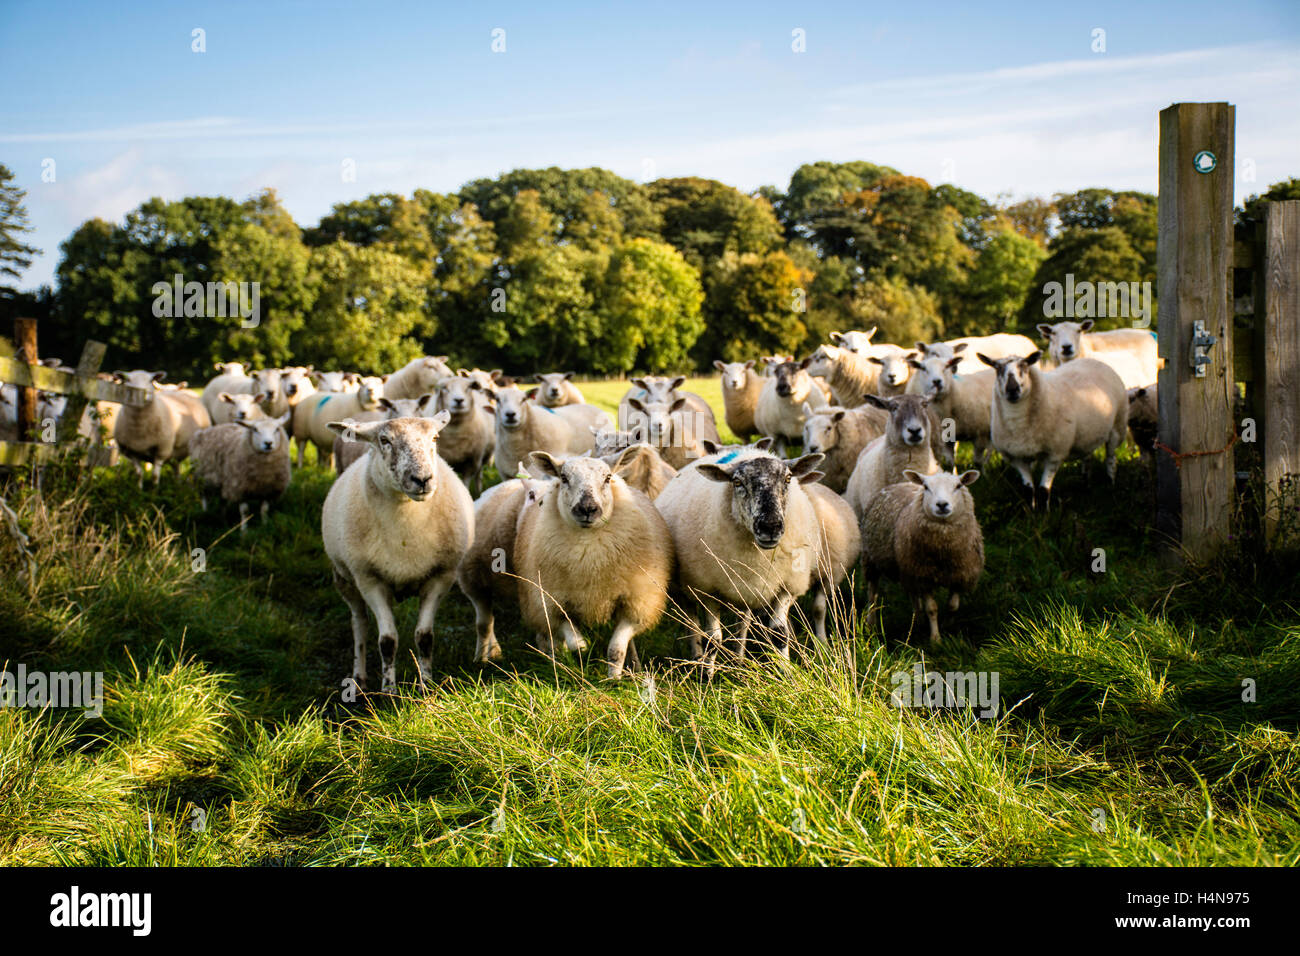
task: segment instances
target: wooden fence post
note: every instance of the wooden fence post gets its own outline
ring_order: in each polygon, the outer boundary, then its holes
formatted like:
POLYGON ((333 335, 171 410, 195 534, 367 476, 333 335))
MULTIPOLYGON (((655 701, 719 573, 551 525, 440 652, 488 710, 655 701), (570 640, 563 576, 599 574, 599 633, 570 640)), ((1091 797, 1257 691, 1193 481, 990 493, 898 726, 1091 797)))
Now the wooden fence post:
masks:
POLYGON ((1288 473, 1300 479, 1300 200, 1268 202, 1265 206, 1263 261, 1255 265, 1262 280, 1256 284, 1263 293, 1263 305, 1256 304, 1257 324, 1262 317, 1262 326, 1257 333, 1262 341, 1262 364, 1260 368, 1260 395, 1263 412, 1263 460, 1265 488, 1265 540, 1273 544, 1278 526, 1278 508, 1286 503, 1278 500, 1278 483, 1288 473))
POLYGON ((1159 454, 1157 476, 1157 529, 1195 561, 1210 560, 1228 540, 1235 485, 1232 445, 1235 437, 1234 406, 1236 395, 1232 356, 1233 310, 1229 280, 1233 253, 1234 107, 1226 103, 1181 103, 1160 112, 1158 236, 1159 354, 1165 361, 1158 380, 1159 441, 1166 448, 1159 454), (1209 359, 1199 377, 1193 367, 1195 330, 1201 327, 1216 340, 1203 354, 1209 359))
MULTIPOLYGON (((82 416, 88 400, 84 394, 74 394, 68 396, 64 414, 59 426, 57 441, 62 442, 75 441, 78 436, 82 416)), ((100 369, 106 350, 106 345, 92 340, 85 343, 76 371, 77 376, 89 379, 95 378, 100 369)))
MULTIPOLYGON (((29 387, 18 387, 17 422, 17 439, 21 442, 28 442, 36 440, 37 428, 37 389, 29 387)), ((39 364, 36 320, 32 318, 14 318, 14 342, 17 359, 34 365, 39 364)))

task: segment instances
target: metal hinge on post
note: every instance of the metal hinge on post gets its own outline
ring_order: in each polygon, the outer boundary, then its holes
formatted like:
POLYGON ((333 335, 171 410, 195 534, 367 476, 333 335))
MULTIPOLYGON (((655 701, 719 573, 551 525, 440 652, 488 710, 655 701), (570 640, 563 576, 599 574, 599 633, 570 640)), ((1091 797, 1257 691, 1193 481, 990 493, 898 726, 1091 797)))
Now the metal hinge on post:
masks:
POLYGON ((1208 353, 1218 340, 1216 336, 1210 333, 1206 329, 1204 321, 1196 320, 1193 324, 1193 335, 1189 360, 1195 376, 1199 378, 1206 376, 1207 366, 1211 364, 1212 360, 1208 353))

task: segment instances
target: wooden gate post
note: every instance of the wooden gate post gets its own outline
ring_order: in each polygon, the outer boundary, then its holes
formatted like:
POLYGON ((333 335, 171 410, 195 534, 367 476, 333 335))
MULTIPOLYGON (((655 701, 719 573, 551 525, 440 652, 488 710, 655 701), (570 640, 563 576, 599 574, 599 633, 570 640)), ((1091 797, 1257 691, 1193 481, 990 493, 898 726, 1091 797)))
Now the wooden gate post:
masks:
POLYGON ((1279 507, 1296 504, 1297 500, 1279 501, 1278 483, 1287 473, 1300 477, 1300 200, 1268 202, 1265 206, 1263 261, 1256 264, 1260 281, 1256 285, 1263 293, 1263 305, 1256 304, 1257 324, 1262 316, 1261 341, 1261 366, 1257 369, 1261 408, 1263 413, 1263 458, 1265 489, 1265 540, 1273 545, 1278 527, 1279 507))
POLYGON ((1229 279, 1233 253, 1234 107, 1226 103, 1181 103, 1160 111, 1158 231, 1159 355, 1166 361, 1158 377, 1159 441, 1166 448, 1159 453, 1157 476, 1157 529, 1195 561, 1211 560, 1229 537, 1235 479, 1233 460, 1235 386, 1232 357, 1232 309, 1229 279), (1215 340, 1208 349, 1197 349, 1192 340, 1200 327, 1215 340), (1199 376, 1192 366, 1197 353, 1208 359, 1199 376))
MULTIPOLYGON (((19 387, 17 409, 17 438, 19 442, 35 441, 37 433, 37 389, 30 387, 19 387)), ((14 334, 15 356, 18 360, 34 365, 39 364, 36 320, 32 318, 14 318, 14 334)))

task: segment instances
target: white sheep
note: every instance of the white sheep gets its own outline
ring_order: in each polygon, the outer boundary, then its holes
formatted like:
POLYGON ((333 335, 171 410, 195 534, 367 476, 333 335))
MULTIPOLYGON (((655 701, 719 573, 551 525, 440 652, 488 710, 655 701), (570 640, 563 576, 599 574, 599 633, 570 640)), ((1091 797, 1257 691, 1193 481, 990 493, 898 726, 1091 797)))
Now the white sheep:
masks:
POLYGON ((205 385, 201 395, 201 402, 214 422, 220 413, 220 394, 253 394, 255 391, 253 378, 247 374, 242 363, 232 362, 230 363, 214 363, 218 374, 205 385))
POLYGON ((361 420, 363 412, 378 412, 380 399, 386 396, 386 383, 383 378, 375 376, 360 377, 358 388, 354 391, 342 392, 320 392, 306 399, 295 411, 295 421, 298 414, 306 414, 306 437, 316 445, 320 464, 327 464, 332 457, 334 437, 331 421, 361 420))
POLYGON ((439 437, 438 452, 457 472, 477 496, 482 490, 484 468, 493 457, 496 444, 495 413, 478 379, 457 374, 440 379, 436 395, 436 408, 450 412, 451 420, 439 437))
POLYGON ((884 396, 901 395, 906 389, 913 369, 908 360, 916 354, 897 346, 889 345, 873 346, 873 353, 866 356, 869 362, 880 367, 877 383, 877 394, 884 396))
POLYGON ((266 395, 260 392, 256 394, 220 392, 216 412, 212 417, 213 424, 225 424, 243 420, 257 420, 270 417, 263 411, 261 403, 266 401, 266 395))
POLYGON ((360 378, 355 373, 335 372, 313 372, 308 373, 312 391, 305 391, 293 405, 291 436, 295 440, 296 449, 297 467, 303 466, 306 445, 311 439, 312 414, 324 395, 337 395, 357 391, 360 386, 360 378))
POLYGON ((900 481, 904 470, 912 469, 924 474, 930 474, 940 469, 935 452, 937 437, 934 432, 934 422, 928 411, 928 398, 907 394, 891 398, 869 397, 868 402, 889 412, 889 421, 884 435, 868 444, 860 454, 845 490, 844 497, 859 518, 876 494, 886 486, 900 481))
POLYGON ((1036 326, 1048 343, 1048 355, 1053 366, 1060 367, 1079 358, 1091 358, 1108 365, 1115 370, 1127 388, 1143 387, 1157 381, 1160 364, 1155 334, 1147 330, 1130 328, 1092 332, 1094 320, 1088 319, 1081 322, 1064 321, 1051 325, 1045 323, 1036 326))
POLYGON ((384 394, 390 398, 413 399, 435 391, 440 380, 454 374, 446 364, 447 356, 416 358, 402 368, 384 377, 384 394))
POLYGON ((764 377, 754 370, 755 361, 725 363, 716 359, 712 365, 721 372, 721 388, 724 406, 724 418, 729 429, 743 442, 757 432, 754 416, 764 383, 764 377))
POLYGON ((983 540, 968 487, 981 473, 973 470, 960 474, 941 472, 925 475, 910 469, 904 471, 904 482, 889 485, 872 499, 862 517, 861 537, 864 572, 868 586, 868 625, 879 628, 879 582, 882 577, 897 578, 912 599, 918 614, 925 613, 929 623, 929 639, 932 646, 941 643, 935 590, 945 587, 949 592, 948 610, 958 609, 961 595, 974 589, 982 573, 984 562, 983 540))
POLYGON ((592 446, 591 428, 612 428, 613 423, 605 412, 589 404, 571 405, 550 409, 539 405, 516 386, 494 388, 489 394, 496 400, 495 431, 495 456, 498 473, 504 475, 515 474, 528 454, 533 451, 544 451, 559 457, 586 453, 592 446))
POLYGON ((880 367, 869 361, 868 357, 844 348, 831 345, 821 345, 808 359, 808 370, 811 375, 823 378, 832 390, 833 403, 845 408, 856 408, 864 403, 866 395, 876 393, 879 387, 880 367))
POLYGON ((931 411, 940 424, 940 436, 943 441, 945 462, 954 462, 957 441, 970 441, 974 444, 976 465, 982 466, 990 443, 992 397, 996 379, 995 373, 986 367, 968 375, 958 373, 962 359, 955 355, 947 358, 928 355, 920 360, 912 360, 915 373, 908 387, 909 392, 929 397, 931 411))
POLYGON ((548 650, 558 630, 569 650, 577 653, 587 647, 578 627, 615 622, 607 653, 607 677, 621 679, 626 666, 636 667, 635 636, 655 626, 662 617, 673 572, 673 545, 665 520, 646 495, 630 487, 601 460, 582 457, 560 462, 545 452, 534 452, 529 459, 530 470, 558 481, 536 508, 524 508, 519 519, 514 552, 523 620, 536 632, 539 645, 548 650))
POLYGON ((290 460, 287 435, 283 428, 291 419, 288 412, 277 418, 239 419, 232 423, 219 424, 197 431, 189 441, 194 474, 201 484, 203 509, 207 508, 206 492, 216 491, 224 501, 239 504, 241 534, 245 533, 249 512, 249 501, 259 501, 261 521, 265 522, 271 501, 280 497, 290 484, 290 460))
POLYGON ((533 377, 538 386, 537 402, 546 407, 560 407, 572 404, 580 404, 585 401, 581 391, 571 380, 573 372, 562 373, 538 373, 533 377))
POLYGON ((383 691, 390 693, 396 690, 397 627, 391 602, 404 591, 418 593, 419 607, 414 635, 421 682, 432 679, 433 627, 437 609, 474 537, 474 511, 469 492, 435 450, 437 436, 450 417, 440 412, 432 418, 406 418, 355 425, 334 421, 329 427, 338 434, 349 430, 372 447, 359 463, 338 476, 323 504, 321 524, 324 547, 333 567, 335 585, 350 608, 354 641, 353 678, 362 689, 366 684, 367 609, 376 616, 383 691))
POLYGON ((835 345, 847 351, 863 355, 869 354, 868 350, 871 346, 871 340, 878 328, 873 326, 869 331, 831 332, 829 337, 835 345))
POLYGON ((616 450, 602 452, 600 448, 601 436, 621 434, 614 432, 600 432, 597 436, 597 441, 590 456, 602 460, 631 487, 647 495, 654 501, 675 475, 677 470, 667 463, 653 447, 644 443, 632 443, 616 450))
POLYGON ((806 455, 792 463, 756 449, 742 448, 705 459, 680 471, 655 501, 672 534, 678 562, 678 581, 682 589, 699 600, 705 619, 703 647, 697 634, 691 635, 691 657, 704 662, 708 674, 713 674, 722 639, 720 610, 725 603, 740 612, 742 622, 741 657, 750 617, 767 608, 776 652, 788 661, 791 633, 788 615, 795 601, 810 589, 817 571, 820 547, 817 512, 800 482, 814 480, 821 455, 806 455))
POLYGON ((818 480, 802 484, 814 508, 818 525, 818 551, 817 572, 812 586, 813 602, 813 630, 818 641, 825 645, 827 640, 826 621, 829 593, 839 586, 860 558, 861 542, 857 516, 842 497, 818 480))
POLYGON ((703 441, 717 441, 719 437, 710 420, 701 418, 691 409, 685 396, 678 394, 669 401, 643 400, 633 397, 628 399, 628 424, 631 431, 646 436, 645 441, 657 450, 667 464, 677 470, 705 454, 703 441))
POLYGON ((808 369, 811 360, 806 359, 801 362, 783 362, 773 368, 771 377, 766 380, 755 414, 755 426, 764 435, 775 439, 775 450, 778 455, 785 454, 787 441, 801 441, 806 416, 805 407, 815 410, 828 404, 824 395, 814 383, 808 369))
MULTIPOLYGON (((379 398, 377 409, 359 412, 357 416, 345 419, 352 423, 383 421, 406 417, 423 417, 435 411, 433 396, 427 395, 417 399, 397 399, 379 398)), ((334 468, 339 474, 358 460, 370 449, 364 441, 350 439, 345 435, 335 435, 332 447, 334 468)), ((439 434, 438 444, 441 446, 446 430, 439 434)))
POLYGON ((252 392, 261 394, 265 397, 262 402, 264 412, 270 417, 277 418, 289 411, 289 403, 283 392, 283 381, 281 369, 276 368, 256 370, 252 374, 253 385, 252 392))
POLYGON ((129 372, 113 372, 114 381, 144 390, 147 395, 143 406, 123 406, 114 423, 113 437, 122 453, 130 459, 137 472, 139 483, 143 487, 142 462, 150 464, 156 487, 160 480, 162 463, 172 461, 179 470, 179 462, 188 456, 190 438, 197 430, 212 425, 211 419, 200 399, 185 391, 162 391, 157 386, 166 373, 137 370, 129 372))
POLYGON ((667 377, 644 376, 630 379, 631 386, 621 399, 618 412, 619 429, 627 430, 632 427, 630 423, 639 420, 639 415, 632 410, 629 403, 632 397, 644 402, 663 402, 671 404, 679 397, 685 398, 694 434, 699 439, 718 440, 716 420, 711 407, 699 394, 680 389, 687 379, 683 376, 667 377))
POLYGON ((1092 358, 1075 359, 1050 372, 1035 367, 1042 353, 1036 351, 1025 357, 990 358, 981 354, 979 359, 996 370, 997 377, 992 405, 991 440, 994 447, 1020 475, 1026 488, 1033 494, 1035 507, 1040 500, 1048 507, 1054 475, 1068 457, 1087 455, 1104 444, 1106 471, 1113 483, 1116 471, 1116 451, 1128 429, 1128 394, 1118 374, 1109 366, 1092 358), (1035 489, 1032 469, 1036 460, 1044 461, 1039 484, 1035 489))
POLYGON ((991 335, 962 337, 929 344, 917 341, 916 346, 920 359, 933 357, 944 361, 959 355, 960 360, 955 369, 956 374, 963 375, 984 372, 984 368, 977 358, 977 353, 982 352, 991 357, 998 358, 1013 355, 1025 355, 1035 349, 1033 341, 1026 336, 1014 333, 996 333, 991 335))
POLYGON ((862 450, 872 441, 884 434, 889 420, 889 413, 872 405, 864 405, 858 408, 846 409, 836 406, 825 406, 819 409, 805 408, 806 417, 802 436, 803 450, 807 453, 819 453, 825 456, 818 469, 823 475, 821 483, 839 494, 843 494, 862 450))

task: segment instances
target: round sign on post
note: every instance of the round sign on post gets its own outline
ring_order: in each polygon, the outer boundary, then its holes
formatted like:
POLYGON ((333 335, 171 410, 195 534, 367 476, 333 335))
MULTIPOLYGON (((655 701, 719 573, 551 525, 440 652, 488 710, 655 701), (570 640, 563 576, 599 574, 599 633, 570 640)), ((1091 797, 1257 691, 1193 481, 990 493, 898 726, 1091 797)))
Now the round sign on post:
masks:
POLYGON ((1214 170, 1217 165, 1217 159, 1214 153, 1208 150, 1201 150, 1194 155, 1193 162, 1194 168, 1199 173, 1208 173, 1214 170))

